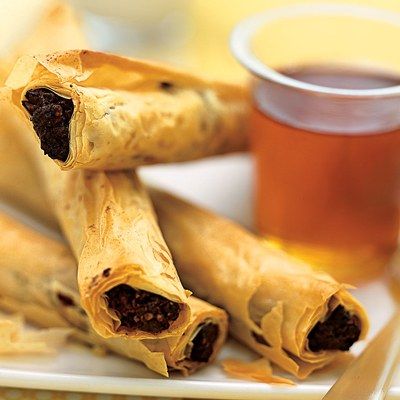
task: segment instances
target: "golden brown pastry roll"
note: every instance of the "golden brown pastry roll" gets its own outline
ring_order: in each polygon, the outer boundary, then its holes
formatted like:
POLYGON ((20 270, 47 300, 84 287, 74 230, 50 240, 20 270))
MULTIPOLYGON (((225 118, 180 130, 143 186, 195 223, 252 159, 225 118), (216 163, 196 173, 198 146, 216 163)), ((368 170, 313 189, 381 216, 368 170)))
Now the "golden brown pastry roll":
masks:
POLYGON ((159 229, 151 202, 145 189, 134 172, 100 172, 81 170, 63 172, 47 158, 41 154, 40 166, 44 179, 44 185, 50 202, 54 208, 54 212, 78 262, 78 284, 82 303, 96 332, 104 337, 118 336, 127 336, 138 339, 167 337, 182 334, 190 319, 190 308, 188 304, 188 297, 190 293, 184 290, 178 276, 168 248, 159 229))
MULTIPOLYGON (((87 42, 81 29, 80 22, 74 12, 64 1, 52 0, 46 0, 41 2, 19 1, 12 4, 13 18, 12 24, 15 29, 9 37, 0 36, 0 49, 5 49, 0 56, 0 83, 2 86, 17 58, 24 54, 46 53, 59 50, 87 47, 87 42)), ((34 168, 28 154, 25 150, 27 146, 34 147, 35 142, 31 132, 9 104, 5 102, 0 102, 0 163, 3 167, 0 176, 0 199, 16 206, 31 214, 38 216, 47 223, 53 222, 45 199, 36 188, 38 184, 34 168)), ((29 151, 41 152, 40 149, 32 149, 29 151)), ((6 14, 2 16, 9 18, 6 14)))
POLYGON ((153 352, 162 352, 168 365, 171 369, 178 370, 187 375, 207 363, 213 362, 218 352, 226 338, 228 330, 228 317, 225 311, 204 301, 193 296, 191 296, 188 301, 192 311, 190 323, 182 335, 158 340, 143 340, 143 343, 153 352))
POLYGON ((0 309, 22 313, 29 320, 43 327, 75 327, 77 337, 93 345, 100 345, 126 357, 133 358, 144 363, 151 369, 167 377, 169 369, 175 369, 186 375, 212 362, 218 353, 226 337, 227 331, 227 314, 221 309, 195 298, 188 299, 192 312, 189 324, 180 336, 151 340, 140 340, 121 338, 104 339, 92 331, 88 318, 81 306, 76 279, 77 268, 74 258, 65 245, 25 226, 0 212, 0 229, 2 233, 2 239, 0 243, 0 267, 2 279, 0 281, 0 309))
POLYGON ((88 169, 123 169, 148 164, 185 161, 222 153, 244 150, 247 146, 246 123, 249 108, 246 89, 239 86, 209 81, 188 73, 151 63, 98 52, 80 50, 53 54, 46 56, 22 57, 17 63, 6 83, 13 88, 13 101, 31 121, 44 152, 63 169, 83 168, 88 169))
POLYGON ((183 283, 200 297, 223 307, 231 316, 230 330, 235 337, 282 368, 301 378, 329 363, 342 351, 348 350, 354 342, 365 337, 368 327, 367 315, 356 299, 351 296, 344 286, 325 274, 316 272, 307 266, 282 253, 266 247, 253 235, 231 222, 160 191, 152 190, 151 194, 163 233, 174 258, 179 273, 183 283))

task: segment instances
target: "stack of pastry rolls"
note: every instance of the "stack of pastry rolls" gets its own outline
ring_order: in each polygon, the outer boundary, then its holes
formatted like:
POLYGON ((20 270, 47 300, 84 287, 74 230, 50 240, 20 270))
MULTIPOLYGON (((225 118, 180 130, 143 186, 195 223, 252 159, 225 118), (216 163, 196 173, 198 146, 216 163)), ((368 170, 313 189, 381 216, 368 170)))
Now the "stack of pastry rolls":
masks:
POLYGON ((15 104, 19 104, 39 136, 42 149, 59 163, 61 159, 77 159, 71 165, 91 168, 76 168, 72 171, 64 171, 41 157, 36 157, 47 195, 62 230, 78 262, 78 282, 82 303, 96 332, 104 337, 123 336, 140 339, 163 338, 182 333, 190 318, 189 293, 182 286, 168 248, 160 231, 149 196, 133 170, 104 171, 92 168, 104 168, 109 161, 111 169, 138 166, 142 155, 146 154, 146 161, 188 160, 199 157, 202 147, 204 156, 244 148, 246 139, 243 123, 248 108, 246 91, 237 86, 211 82, 173 69, 90 51, 71 51, 43 57, 25 56, 18 61, 8 81, 15 104), (165 152, 165 157, 176 150, 177 159, 156 158, 163 147, 170 149, 165 152), (22 88, 16 81, 27 78, 22 88), (65 143, 69 154, 64 154, 65 143))
POLYGON ((346 287, 325 274, 319 273, 281 253, 264 246, 255 236, 233 223, 164 192, 146 188, 133 169, 146 164, 188 161, 208 156, 247 149, 246 125, 249 108, 247 92, 243 87, 212 81, 168 67, 92 51, 77 50, 55 53, 45 56, 24 56, 17 61, 7 80, 3 101, 10 102, 24 120, 24 150, 36 171, 37 191, 42 190, 49 204, 48 215, 54 216, 72 251, 60 244, 52 242, 4 217, 4 232, 17 231, 31 243, 43 243, 42 249, 31 250, 39 259, 11 260, 15 252, 7 253, 15 239, 0 248, 5 265, 14 265, 7 288, 19 285, 14 276, 22 277, 31 289, 27 294, 11 290, 0 305, 14 310, 33 304, 42 310, 52 310, 55 320, 75 326, 78 336, 144 362, 150 368, 166 376, 168 367, 188 373, 212 361, 223 343, 227 330, 227 313, 205 301, 226 309, 230 316, 230 331, 233 336, 285 370, 300 378, 329 363, 367 334, 368 322, 364 309, 349 293, 346 287), (35 262, 36 276, 26 276, 18 266, 35 262), (56 261, 50 265, 46 262, 45 248, 53 248, 56 261), (45 155, 36 152, 40 145, 45 155), (196 300, 188 290, 203 300, 196 300))
MULTIPOLYGON (((120 232, 110 235, 111 242, 118 242, 116 235, 127 236, 127 241, 113 250, 107 247, 98 257, 119 252, 121 257, 110 255, 110 264, 120 266, 118 277, 124 282, 118 285, 110 269, 102 268, 99 278, 111 278, 106 282, 114 292, 114 308, 124 308, 129 316, 118 318, 112 309, 111 329, 116 329, 118 334, 107 333, 97 334, 89 320, 91 314, 85 312, 81 305, 84 296, 79 296, 76 260, 66 246, 20 224, 15 220, 1 213, 0 222, 4 234, 0 249, 0 266, 3 270, 4 278, 1 285, 0 308, 23 313, 28 320, 45 327, 58 326, 75 326, 75 337, 93 345, 99 345, 125 356, 141 361, 151 369, 167 377, 170 369, 178 370, 186 375, 213 361, 221 348, 227 334, 227 315, 225 311, 192 296, 188 298, 189 292, 183 289, 153 215, 152 207, 144 190, 139 190, 140 184, 133 174, 116 174, 110 180, 109 190, 113 190, 116 181, 133 187, 134 198, 126 197, 123 190, 119 193, 128 201, 119 204, 119 200, 111 203, 110 208, 123 204, 126 217, 119 215, 114 223, 120 232), (136 298, 136 310, 141 310, 132 317, 129 313, 128 297, 133 295, 129 279, 173 297, 176 302, 144 290, 136 298), (141 241, 153 241, 153 245, 141 248, 141 241), (140 267, 146 267, 146 273, 140 274, 140 267)), ((0 174, 0 190, 1 198, 29 213, 48 225, 56 226, 57 222, 53 213, 50 196, 45 198, 42 188, 43 183, 50 182, 52 162, 46 169, 46 161, 22 118, 15 113, 9 99, 9 92, 3 86, 0 90, 0 157, 6 166, 0 174)), ((43 9, 30 11, 41 16, 24 34, 26 38, 2 61, 1 82, 5 80, 8 67, 19 54, 35 52, 47 52, 70 47, 82 47, 87 44, 75 15, 66 4, 55 0, 45 0, 43 9)), ((93 177, 94 191, 99 179, 108 180, 107 173, 93 177)), ((70 246, 76 255, 80 253, 79 247, 70 246)), ((98 245, 100 249, 105 245, 100 237, 98 245)), ((92 178, 81 176, 86 183, 92 178)), ((111 303, 113 291, 107 294, 111 303)), ((93 272, 91 281, 97 280, 93 272)), ((106 306, 106 323, 109 310, 106 306)), ((94 302, 99 301, 93 293, 94 302)))

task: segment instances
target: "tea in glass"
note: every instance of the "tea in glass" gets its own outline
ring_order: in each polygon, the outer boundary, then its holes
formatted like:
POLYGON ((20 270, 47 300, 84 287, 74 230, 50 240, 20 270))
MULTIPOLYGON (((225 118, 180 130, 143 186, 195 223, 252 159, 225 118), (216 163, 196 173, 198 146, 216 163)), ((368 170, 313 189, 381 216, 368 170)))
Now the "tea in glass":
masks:
MULTIPOLYGON (((313 132, 283 123, 268 115, 268 104, 259 104, 254 107, 252 119, 252 144, 256 162, 256 185, 257 189, 256 210, 259 231, 272 243, 318 266, 329 268, 334 275, 341 279, 341 271, 356 267, 362 276, 374 274, 385 265, 396 248, 399 228, 400 135, 399 129, 388 132, 371 132, 367 134, 325 133, 313 132)), ((313 66, 281 72, 298 80, 320 85, 352 89, 372 89, 400 85, 400 76, 371 70, 333 68, 325 66, 313 66)), ((352 112, 347 112, 341 118, 356 119, 352 112)), ((319 111, 311 108, 307 112, 311 113, 319 111)), ((263 87, 254 90, 269 90, 263 87)), ((317 117, 323 119, 323 115, 317 117)))
POLYGON ((390 44, 396 37, 400 39, 400 17, 384 11, 354 6, 325 4, 288 7, 252 17, 238 26, 232 35, 232 48, 236 56, 253 74, 253 109, 251 135, 256 174, 256 218, 258 230, 268 242, 329 272, 339 280, 354 282, 369 279, 381 273, 397 247, 400 213, 400 53, 395 52, 390 44))

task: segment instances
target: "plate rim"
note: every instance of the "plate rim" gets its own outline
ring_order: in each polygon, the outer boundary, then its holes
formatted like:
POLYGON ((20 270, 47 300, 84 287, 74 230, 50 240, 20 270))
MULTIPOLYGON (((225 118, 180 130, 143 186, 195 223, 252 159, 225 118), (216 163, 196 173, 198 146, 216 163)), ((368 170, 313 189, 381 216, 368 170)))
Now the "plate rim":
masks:
POLYGON ((329 385, 325 384, 318 385, 314 384, 299 384, 295 386, 284 385, 280 386, 265 383, 238 381, 180 380, 153 378, 113 377, 102 375, 70 374, 13 370, 9 368, 0 368, 0 386, 18 388, 24 388, 46 390, 125 395, 168 397, 177 398, 175 397, 218 399, 265 399, 265 395, 274 395, 274 400, 285 399, 294 399, 300 397, 304 399, 305 395, 316 399, 327 392, 329 385))

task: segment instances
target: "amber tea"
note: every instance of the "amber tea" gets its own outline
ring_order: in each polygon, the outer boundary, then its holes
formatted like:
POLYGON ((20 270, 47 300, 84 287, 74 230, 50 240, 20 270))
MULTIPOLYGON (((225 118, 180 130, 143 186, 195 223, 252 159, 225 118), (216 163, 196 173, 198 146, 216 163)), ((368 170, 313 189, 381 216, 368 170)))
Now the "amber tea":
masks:
MULTIPOLYGON (((400 129, 388 128, 377 119, 385 115, 385 106, 391 114, 393 106, 388 103, 371 103, 369 109, 351 101, 339 110, 335 108, 335 100, 329 99, 333 105, 324 102, 324 97, 310 98, 300 92, 294 94, 285 86, 257 80, 254 87, 255 105, 252 122, 252 145, 256 160, 257 214, 258 228, 268 241, 318 266, 328 270, 340 280, 350 267, 358 272, 357 277, 365 278, 380 272, 396 248, 399 228, 400 152, 400 129)), ((375 89, 400 85, 400 76, 378 70, 319 66, 312 66, 280 71, 285 75, 296 80, 321 86, 343 89, 375 89)))

